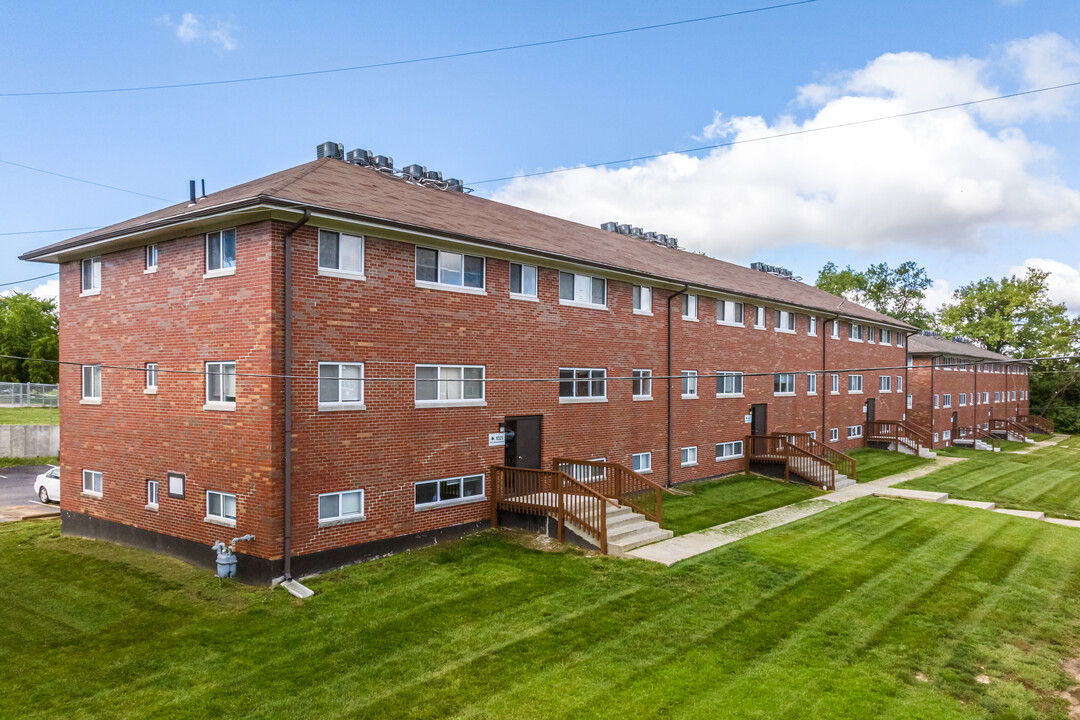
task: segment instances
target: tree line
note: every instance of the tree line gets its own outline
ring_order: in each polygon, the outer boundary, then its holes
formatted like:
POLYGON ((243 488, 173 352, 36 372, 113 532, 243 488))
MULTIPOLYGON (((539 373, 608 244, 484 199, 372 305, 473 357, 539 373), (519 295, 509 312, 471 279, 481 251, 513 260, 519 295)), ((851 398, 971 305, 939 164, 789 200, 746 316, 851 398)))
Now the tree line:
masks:
POLYGON ((1030 412, 1053 420, 1057 430, 1070 433, 1080 431, 1080 362, 1074 357, 1080 354, 1080 319, 1070 316, 1065 304, 1052 302, 1047 285, 1048 272, 1030 267, 1024 276, 979 279, 956 289, 942 307, 935 309, 926 308, 926 290, 933 285, 925 269, 908 260, 895 268, 883 263, 874 264, 862 271, 828 262, 819 273, 815 286, 921 328, 937 331, 946 337, 963 337, 990 351, 1017 358, 1063 358, 1052 360, 1040 360, 1032 367, 1030 412))
POLYGON ((55 301, 38 299, 26 293, 11 293, 0 297, 0 356, 10 356, 0 358, 0 382, 37 383, 54 384, 58 382, 58 365, 54 362, 35 362, 35 360, 59 360, 58 309, 55 301), (32 358, 27 360, 13 358, 32 358))

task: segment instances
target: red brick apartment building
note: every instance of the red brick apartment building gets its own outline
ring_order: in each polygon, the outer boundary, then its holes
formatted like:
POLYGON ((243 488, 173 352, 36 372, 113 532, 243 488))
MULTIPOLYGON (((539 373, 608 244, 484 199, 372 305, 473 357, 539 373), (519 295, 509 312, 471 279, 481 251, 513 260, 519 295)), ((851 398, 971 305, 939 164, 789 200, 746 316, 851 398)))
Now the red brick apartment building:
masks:
POLYGON ((662 237, 594 228, 498 203, 334 158, 322 159, 26 253, 25 259, 59 264, 61 292, 62 531, 151 548, 206 566, 213 563, 212 541, 251 532, 256 539, 240 548, 239 578, 255 583, 302 575, 477 530, 491 523, 491 466, 550 467, 554 458, 607 459, 664 485, 742 471, 746 435, 799 431, 839 451, 861 446, 867 418, 905 419, 907 338, 916 328, 794 280, 680 250, 662 237), (516 433, 503 447, 493 433, 516 433))
POLYGON ((911 336, 908 347, 909 365, 910 420, 931 434, 932 447, 945 447, 955 444, 969 445, 990 435, 1020 439, 1030 431, 1053 432, 1049 421, 1029 415, 1029 375, 1030 363, 986 350, 965 340, 944 338, 930 330, 911 336))

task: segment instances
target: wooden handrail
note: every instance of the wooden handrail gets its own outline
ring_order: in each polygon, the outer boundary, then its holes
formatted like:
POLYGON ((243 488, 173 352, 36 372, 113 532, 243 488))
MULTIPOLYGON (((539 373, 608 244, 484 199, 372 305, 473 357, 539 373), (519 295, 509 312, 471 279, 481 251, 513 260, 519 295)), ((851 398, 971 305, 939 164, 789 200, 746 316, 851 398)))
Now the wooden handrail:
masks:
POLYGON ((919 428, 904 421, 888 420, 875 420, 866 422, 866 431, 863 435, 869 440, 879 440, 884 439, 893 440, 899 443, 903 440, 913 450, 917 450, 919 446, 931 447, 931 440, 929 435, 919 428))
POLYGON ((835 490, 835 481, 836 469, 834 463, 798 446, 782 434, 771 435, 749 435, 744 437, 744 453, 747 471, 752 461, 778 463, 784 465, 784 479, 789 480, 792 473, 804 479, 809 480, 823 489, 830 491, 835 490))
POLYGON ((1016 420, 1019 424, 1031 426, 1035 430, 1041 431, 1042 434, 1053 434, 1054 430, 1054 426, 1053 422, 1046 418, 1038 415, 1024 414, 1026 415, 1019 415, 1016 420))
POLYGON ((1000 448, 1001 444, 1001 439, 998 437, 988 432, 983 430, 979 427, 975 427, 972 432, 975 438, 989 443, 993 448, 1000 448))
POLYGON ((1026 439, 1030 430, 1012 420, 1001 418, 989 418, 990 430, 1002 430, 1016 434, 1026 439))
POLYGON ((812 453, 832 462, 837 470, 851 479, 856 479, 857 462, 855 458, 844 453, 818 440, 806 432, 779 432, 775 434, 787 436, 791 442, 804 442, 806 445, 805 449, 812 453))
POLYGON ((552 467, 573 477, 586 474, 587 478, 577 478, 607 497, 617 499, 620 503, 625 504, 648 519, 658 523, 662 523, 662 495, 674 493, 633 470, 614 462, 581 460, 566 458, 552 458, 552 467))

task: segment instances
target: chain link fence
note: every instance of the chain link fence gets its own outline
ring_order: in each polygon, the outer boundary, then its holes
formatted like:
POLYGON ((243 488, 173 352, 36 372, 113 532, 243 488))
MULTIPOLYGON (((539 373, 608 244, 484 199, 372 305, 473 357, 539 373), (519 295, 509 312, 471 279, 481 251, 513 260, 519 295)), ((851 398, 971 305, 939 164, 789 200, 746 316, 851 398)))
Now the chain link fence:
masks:
POLYGON ((58 407, 58 385, 54 384, 0 382, 0 408, 27 407, 58 407))

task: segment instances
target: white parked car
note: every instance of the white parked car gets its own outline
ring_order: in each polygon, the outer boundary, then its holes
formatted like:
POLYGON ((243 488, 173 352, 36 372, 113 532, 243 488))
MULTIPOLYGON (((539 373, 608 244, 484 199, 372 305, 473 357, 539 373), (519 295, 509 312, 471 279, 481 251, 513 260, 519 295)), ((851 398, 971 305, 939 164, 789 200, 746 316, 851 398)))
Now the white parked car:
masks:
POLYGON ((59 502, 60 496, 60 468, 56 466, 52 466, 48 471, 37 476, 34 485, 34 489, 42 503, 47 503, 51 501, 59 502))

